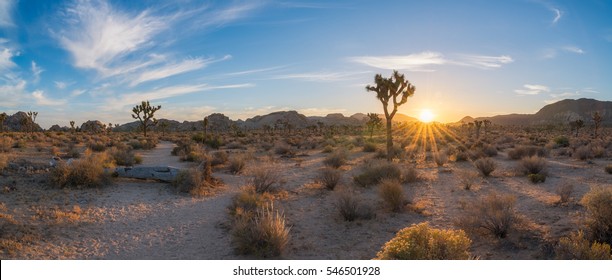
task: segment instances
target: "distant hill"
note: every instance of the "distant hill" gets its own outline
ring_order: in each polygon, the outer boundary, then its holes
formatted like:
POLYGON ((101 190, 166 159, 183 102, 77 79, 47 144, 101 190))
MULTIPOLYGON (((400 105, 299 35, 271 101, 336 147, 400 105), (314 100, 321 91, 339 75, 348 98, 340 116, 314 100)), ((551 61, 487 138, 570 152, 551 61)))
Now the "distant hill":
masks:
MULTIPOLYGON (((612 101, 600 101, 593 99, 582 98, 577 100, 567 99, 550 104, 543 107, 536 114, 516 114, 498 115, 490 117, 478 117, 477 120, 482 120, 486 119, 491 120, 493 124, 508 125, 533 125, 556 124, 565 124, 572 120, 582 119, 587 123, 591 123, 591 117, 596 111, 603 117, 602 124, 607 126, 612 125, 612 101)), ((468 122, 473 122, 474 118, 469 117, 465 117, 455 124, 461 124, 463 121, 468 122)))

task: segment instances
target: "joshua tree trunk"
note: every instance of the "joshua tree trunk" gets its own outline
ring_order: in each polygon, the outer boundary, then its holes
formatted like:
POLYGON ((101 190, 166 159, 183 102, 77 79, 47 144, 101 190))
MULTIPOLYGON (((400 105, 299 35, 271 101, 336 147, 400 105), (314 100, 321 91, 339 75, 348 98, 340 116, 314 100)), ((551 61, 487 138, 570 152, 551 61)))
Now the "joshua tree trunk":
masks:
POLYGON ((386 123, 387 143, 387 161, 392 161, 393 156, 392 153, 393 144, 392 133, 392 119, 388 117, 387 116, 386 123))

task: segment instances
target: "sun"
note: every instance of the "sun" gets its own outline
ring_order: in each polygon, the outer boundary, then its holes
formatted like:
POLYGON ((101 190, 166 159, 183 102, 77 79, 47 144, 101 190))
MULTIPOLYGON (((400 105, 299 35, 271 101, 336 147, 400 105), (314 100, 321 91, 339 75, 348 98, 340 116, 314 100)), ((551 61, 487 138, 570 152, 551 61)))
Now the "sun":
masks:
POLYGON ((428 123, 433 121, 435 116, 431 110, 427 109, 422 109, 420 115, 419 114, 419 119, 421 122, 428 123))

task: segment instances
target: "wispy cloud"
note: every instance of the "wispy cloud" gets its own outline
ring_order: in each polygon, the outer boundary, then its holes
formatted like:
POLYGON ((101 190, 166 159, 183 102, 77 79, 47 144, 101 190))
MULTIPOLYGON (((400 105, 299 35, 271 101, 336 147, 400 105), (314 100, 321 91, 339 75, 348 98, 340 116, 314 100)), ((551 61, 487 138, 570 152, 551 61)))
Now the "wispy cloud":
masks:
POLYGON ((44 92, 41 90, 37 90, 32 93, 32 97, 33 97, 37 105, 48 106, 57 106, 66 104, 67 101, 64 99, 56 99, 58 100, 51 99, 44 95, 44 92))
POLYGON ((24 96, 26 95, 25 88, 27 83, 23 80, 19 80, 13 83, 8 83, 0 86, 0 100, 3 100, 0 103, 0 108, 10 108, 18 105, 24 101, 24 96))
POLYGON ((210 59, 194 58, 196 59, 187 59, 183 61, 183 62, 165 65, 151 70, 140 73, 130 84, 130 86, 134 86, 144 82, 161 79, 196 70, 201 69, 214 62, 226 60, 232 58, 229 54, 220 59, 216 60, 210 59))
POLYGON ((557 23, 562 17, 563 16, 563 12, 557 8, 551 7, 548 8, 554 13, 554 17, 552 21, 552 23, 553 25, 557 23))
POLYGON ((278 75, 272 77, 272 79, 289 79, 293 80, 314 81, 318 81, 327 82, 348 80, 353 79, 362 74, 369 73, 369 71, 364 71, 360 72, 317 72, 297 73, 278 75))
POLYGON ((35 61, 32 61, 31 64, 31 69, 33 76, 33 81, 34 83, 38 83, 40 79, 40 74, 45 70, 43 69, 37 65, 35 61))
POLYGON ((76 97, 81 95, 86 92, 86 90, 80 89, 76 89, 71 92, 71 97, 76 97))
POLYGON ((245 2, 233 3, 228 6, 219 8, 201 13, 195 20, 194 26, 197 26, 201 28, 205 28, 211 26, 222 26, 250 16, 253 12, 266 5, 266 1, 247 1, 245 2))
POLYGON ((258 73, 267 72, 281 69, 287 67, 285 66, 274 66, 276 67, 261 68, 249 70, 242 71, 229 73, 228 73, 224 75, 231 76, 236 76, 253 74, 258 73))
POLYGON ((506 55, 496 56, 474 55, 459 55, 449 58, 445 58, 443 54, 436 52, 426 52, 416 53, 403 56, 372 56, 352 57, 348 60, 381 69, 390 69, 414 71, 429 72, 434 71, 433 66, 440 65, 456 65, 486 69, 491 69, 498 68, 514 61, 511 57, 506 55))
POLYGON ((532 84, 525 84, 522 89, 518 89, 514 91, 520 95, 536 95, 547 92, 550 92, 550 88, 546 86, 542 85, 532 84))
POLYGON ((10 0, 0 0, 0 27, 14 27, 15 25, 13 21, 12 14, 12 12, 13 8, 16 3, 16 1, 10 0))
POLYGON ((352 57, 348 60, 381 69, 391 69, 415 71, 434 71, 428 66, 437 65, 441 65, 447 63, 442 54, 435 52, 423 52, 419 53, 411 54, 403 56, 368 56, 352 57))
POLYGON ((1 48, 0 51, 0 70, 7 71, 12 68, 16 67, 16 65, 12 60, 12 59, 15 55, 15 54, 11 49, 7 48, 1 48))
POLYGON ((55 86, 56 88, 61 90, 66 88, 69 85, 65 82, 58 81, 54 81, 55 86))
POLYGON ((551 59, 556 57, 561 53, 568 53, 579 54, 581 55, 586 53, 583 49, 577 46, 572 45, 568 45, 568 46, 559 47, 547 48, 542 51, 542 58, 545 59, 551 59))
POLYGON ((586 53, 580 48, 575 46, 566 46, 562 48, 564 49, 563 50, 574 53, 578 54, 582 54, 586 53))

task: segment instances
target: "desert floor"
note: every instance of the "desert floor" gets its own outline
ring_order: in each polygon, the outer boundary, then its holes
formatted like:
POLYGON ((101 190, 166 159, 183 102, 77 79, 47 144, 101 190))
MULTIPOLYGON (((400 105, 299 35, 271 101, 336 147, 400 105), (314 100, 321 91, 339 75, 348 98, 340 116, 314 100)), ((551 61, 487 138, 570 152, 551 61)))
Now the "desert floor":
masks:
MULTIPOLYGON (((581 161, 571 157, 547 157, 549 174, 545 183, 533 184, 516 172, 517 161, 509 159, 504 151, 493 157, 498 166, 491 177, 479 177, 471 190, 464 190, 458 180, 458 170, 476 170, 470 162, 450 162, 440 168, 431 160, 417 163, 420 181, 402 185, 412 202, 405 211, 394 213, 385 208, 376 188, 356 188, 363 198, 375 208, 375 219, 349 222, 343 220, 336 207, 337 192, 352 186, 352 179, 365 159, 374 155, 355 148, 349 155, 348 163, 340 168, 345 171, 339 187, 332 191, 324 189, 315 180, 326 155, 319 149, 299 151, 298 156, 287 158, 261 152, 247 162, 247 169, 264 164, 282 171, 284 195, 275 202, 278 209, 282 209, 290 228, 291 241, 281 259, 370 259, 402 228, 425 221, 438 228, 457 228, 457 218, 478 199, 492 192, 516 195, 516 209, 520 218, 519 225, 503 240, 488 235, 470 234, 473 243, 469 251, 477 259, 537 259, 550 258, 550 242, 577 230, 584 224, 585 211, 578 201, 591 188, 597 186, 611 187, 612 177, 603 170, 611 162, 609 158, 581 161), (557 188, 567 181, 575 186, 570 203, 558 204, 557 188)), ((111 185, 96 189, 58 189, 49 187, 46 180, 49 156, 30 151, 16 162, 26 167, 6 172, 0 176, 0 185, 4 190, 0 195, 4 213, 19 222, 19 226, 4 225, 3 234, 14 234, 15 240, 4 239, 2 259, 247 259, 252 257, 236 254, 232 248, 228 209, 232 198, 249 179, 249 175, 232 175, 223 168, 215 169, 214 175, 225 183, 213 196, 199 198, 177 193, 170 184, 145 180, 115 178, 111 185)), ((181 162, 169 153, 175 144, 161 141, 156 149, 138 152, 143 158, 142 165, 167 165, 184 168, 193 167, 194 163, 181 162)), ((231 155, 242 151, 229 151, 231 155)))

